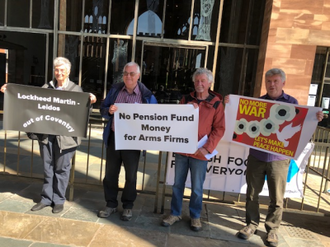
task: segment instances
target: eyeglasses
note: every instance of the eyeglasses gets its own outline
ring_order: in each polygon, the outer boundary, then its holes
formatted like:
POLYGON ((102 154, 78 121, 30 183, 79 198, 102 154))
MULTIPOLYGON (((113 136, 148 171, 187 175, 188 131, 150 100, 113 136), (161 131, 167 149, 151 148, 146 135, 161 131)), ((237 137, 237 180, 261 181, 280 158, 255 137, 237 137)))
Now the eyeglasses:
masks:
POLYGON ((132 78, 133 77, 138 73, 134 72, 123 72, 123 76, 128 76, 129 74, 132 78))

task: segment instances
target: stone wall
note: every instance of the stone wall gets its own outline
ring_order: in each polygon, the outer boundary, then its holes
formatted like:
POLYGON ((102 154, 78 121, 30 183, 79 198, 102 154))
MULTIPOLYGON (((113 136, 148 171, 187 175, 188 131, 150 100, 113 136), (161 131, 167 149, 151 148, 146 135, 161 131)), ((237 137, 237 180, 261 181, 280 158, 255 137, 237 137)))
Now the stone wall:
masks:
POLYGON ((264 74, 268 69, 276 67, 284 70, 287 75, 287 80, 284 88, 285 92, 296 97, 301 105, 307 104, 308 94, 312 74, 316 48, 318 46, 330 46, 330 0, 267 0, 266 7, 264 25, 260 48, 257 85, 260 86, 255 88, 255 97, 265 93, 264 80, 264 74))

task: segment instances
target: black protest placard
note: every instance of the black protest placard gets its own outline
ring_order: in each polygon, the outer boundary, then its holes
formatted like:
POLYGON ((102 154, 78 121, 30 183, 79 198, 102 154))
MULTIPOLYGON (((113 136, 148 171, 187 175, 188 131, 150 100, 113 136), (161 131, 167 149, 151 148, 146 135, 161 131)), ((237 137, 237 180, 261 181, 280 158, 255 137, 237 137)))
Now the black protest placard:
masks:
POLYGON ((37 133, 70 136, 76 136, 86 137, 89 115, 90 102, 88 93, 67 91, 58 90, 27 86, 15 84, 8 84, 5 92, 4 101, 4 108, 3 125, 5 130, 14 130, 37 133))

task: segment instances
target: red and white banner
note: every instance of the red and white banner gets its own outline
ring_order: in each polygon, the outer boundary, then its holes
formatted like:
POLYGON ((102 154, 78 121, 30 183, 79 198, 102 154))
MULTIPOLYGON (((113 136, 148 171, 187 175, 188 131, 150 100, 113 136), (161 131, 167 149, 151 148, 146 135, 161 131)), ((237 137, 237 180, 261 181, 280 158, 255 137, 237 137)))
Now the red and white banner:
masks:
POLYGON ((226 120, 226 131, 223 140, 234 142, 263 151, 270 153, 283 155, 289 158, 297 159, 309 141, 317 126, 318 121, 315 114, 323 109, 317 107, 303 106, 275 101, 265 100, 235 95, 229 95, 229 104, 226 104, 225 112, 226 120))
MULTIPOLYGON (((297 105, 274 101, 265 100, 235 95, 229 95, 229 102, 225 108, 226 130, 224 136, 215 149, 219 152, 209 161, 206 179, 204 185, 204 189, 229 192, 241 193, 246 194, 246 186, 245 176, 247 159, 250 147, 256 149, 270 153, 284 156, 291 159, 287 180, 287 184, 285 197, 302 197, 302 176, 309 157, 314 147, 309 141, 317 126, 318 121, 315 114, 322 108, 297 105)), ((174 169, 175 161, 172 153, 169 153, 166 184, 172 185, 174 181, 174 169)), ((268 189, 266 181, 261 195, 268 195, 268 189)), ((189 173, 186 183, 186 187, 191 187, 189 173)))

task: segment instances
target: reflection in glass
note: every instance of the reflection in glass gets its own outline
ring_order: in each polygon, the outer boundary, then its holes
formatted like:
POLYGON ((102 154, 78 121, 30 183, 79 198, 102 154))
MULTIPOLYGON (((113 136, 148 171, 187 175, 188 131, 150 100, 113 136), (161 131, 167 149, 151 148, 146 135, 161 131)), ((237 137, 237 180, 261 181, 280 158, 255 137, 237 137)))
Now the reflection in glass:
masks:
POLYGON ((214 5, 214 0, 200 0, 200 6, 201 4, 200 13, 200 17, 198 31, 197 35, 195 39, 197 40, 201 40, 210 41, 211 39, 210 34, 210 30, 212 13, 214 5))
MULTIPOLYGON (((217 63, 215 82, 214 86, 214 90, 222 95, 233 94, 243 95, 253 97, 255 81, 255 76, 257 64, 258 54, 258 49, 248 49, 225 47, 220 47, 219 51, 220 53, 217 63)), ((211 54, 214 48, 214 47, 210 50, 211 54)))
POLYGON ((312 84, 320 84, 322 81, 323 77, 324 65, 326 61, 327 49, 326 47, 317 47, 315 56, 313 69, 312 80, 312 84))
MULTIPOLYGON (((68 35, 66 36, 65 45, 65 56, 71 63, 71 72, 74 71, 76 71, 75 72, 79 70, 79 61, 78 56, 79 52, 77 48, 80 41, 78 36, 72 36, 68 35)), ((78 81, 78 77, 73 78, 75 79, 71 78, 71 79, 76 82, 78 81)), ((73 73, 76 74, 78 73, 73 73)))
POLYGON ((264 17, 264 13, 266 1, 252 1, 251 4, 252 2, 251 10, 249 14, 250 21, 249 26, 249 36, 248 34, 246 43, 249 44, 254 45, 258 45, 260 44, 260 40, 262 28, 262 25, 264 17))
MULTIPOLYGON (((82 0, 68 0, 64 1, 59 1, 61 5, 66 3, 66 8, 61 8, 65 10, 62 11, 66 11, 65 16, 66 17, 62 17, 62 21, 60 20, 59 24, 60 30, 72 31, 76 31, 80 32, 81 31, 82 19, 82 0)), ((85 1, 88 2, 90 1, 85 1)))
POLYGON ((214 86, 214 91, 215 91, 223 95, 231 94, 240 94, 239 89, 241 69, 242 67, 242 61, 243 49, 239 48, 221 47, 219 49, 219 54, 217 64, 216 74, 214 86))
POLYGON ((17 32, 0 32, 0 36, 6 38, 3 40, 1 40, 0 48, 8 50, 8 83, 16 83, 26 85, 40 86, 44 84, 45 78, 45 67, 46 35, 42 34, 21 33, 17 32), (30 42, 25 42, 28 40, 30 42))
MULTIPOLYGON (((143 0, 139 2, 139 13, 137 31, 137 35, 142 36, 160 37, 161 36, 162 24, 161 17, 162 19, 163 9, 163 4, 164 6, 163 0, 143 0)), ((133 33, 134 20, 133 19, 129 26, 127 33, 128 35, 132 35, 133 33)))
POLYGON ((117 40, 119 41, 114 41, 113 56, 112 60, 111 60, 113 67, 113 83, 118 83, 122 81, 122 75, 123 69, 128 60, 127 59, 127 48, 128 42, 125 43, 124 40, 117 40))
POLYGON ((223 10, 222 20, 220 36, 220 42, 228 43, 243 44, 259 45, 259 43, 262 25, 264 8, 266 1, 262 1, 246 0, 243 1, 239 0, 231 0, 229 1, 224 1, 223 10))
POLYGON ((240 89, 243 95, 253 97, 254 95, 254 89, 255 85, 256 75, 258 60, 258 55, 259 51, 256 49, 247 49, 246 48, 244 57, 245 55, 244 61, 248 61, 244 64, 245 68, 244 66, 245 71, 243 71, 243 75, 240 77, 243 78, 239 81, 240 87, 240 89))
POLYGON ((189 29, 190 23, 191 1, 173 0, 168 0, 167 3, 166 8, 164 37, 166 38, 183 39, 188 39, 189 29))
POLYGON ((30 1, 22 0, 9 0, 11 1, 7 1, 8 13, 7 17, 8 19, 8 26, 19 27, 29 27, 29 25, 30 1))
MULTIPOLYGON (((90 92, 97 96, 98 101, 94 105, 95 108, 99 107, 100 101, 99 99, 103 99, 103 91, 104 87, 103 83, 105 78, 105 55, 106 39, 98 37, 85 37, 83 44, 83 53, 81 54, 82 58, 82 69, 81 67, 82 75, 82 80, 81 84, 84 91, 86 92, 90 92)), ((80 50, 80 46, 78 45, 77 47, 79 55, 80 50)), ((75 70, 77 71, 76 76, 78 76, 79 70, 75 70)), ((77 62, 79 61, 77 57, 77 62)))
POLYGON ((47 29, 51 29, 52 27, 50 20, 54 19, 53 18, 53 16, 49 14, 52 13, 53 13, 53 8, 54 4, 53 1, 45 0, 34 0, 33 3, 33 25, 31 26, 35 27, 34 23, 37 22, 38 22, 37 27, 38 28, 47 29), (38 17, 39 15, 39 19, 38 17))
MULTIPOLYGON (((325 75, 325 79, 328 84, 330 81, 330 56, 328 56, 328 61, 326 62, 325 75)), ((328 50, 327 52, 329 52, 328 50)))
POLYGON ((128 32, 128 28, 130 24, 134 19, 135 1, 136 0, 112 0, 112 9, 111 18, 110 33, 115 34, 125 34, 125 36, 128 32))
POLYGON ((5 4, 5 0, 0 0, 0 26, 3 26, 4 24, 4 10, 5 12, 4 8, 5 4))
MULTIPOLYGON (((147 45, 144 48, 142 60, 143 61, 142 68, 142 81, 148 88, 154 92, 159 103, 164 103, 177 104, 183 95, 193 91, 194 86, 191 77, 196 68, 204 66, 205 54, 205 50, 199 50, 187 47, 187 48, 166 47, 147 45)), ((137 42, 137 54, 141 54, 141 44, 137 42)), ((137 57, 136 61, 141 61, 141 57, 137 57)))
MULTIPOLYGON (((145 12, 140 16, 139 15, 138 21, 139 25, 138 26, 137 34, 141 36, 156 36, 160 37, 161 35, 162 23, 160 18, 153 11, 149 10, 145 12)), ((127 31, 127 35, 133 35, 134 20, 133 19, 129 26, 127 31)))
POLYGON ((107 25, 108 5, 108 1, 102 0, 93 0, 92 2, 90 1, 86 1, 85 6, 84 30, 84 32, 92 33, 105 34, 107 31, 107 25))

